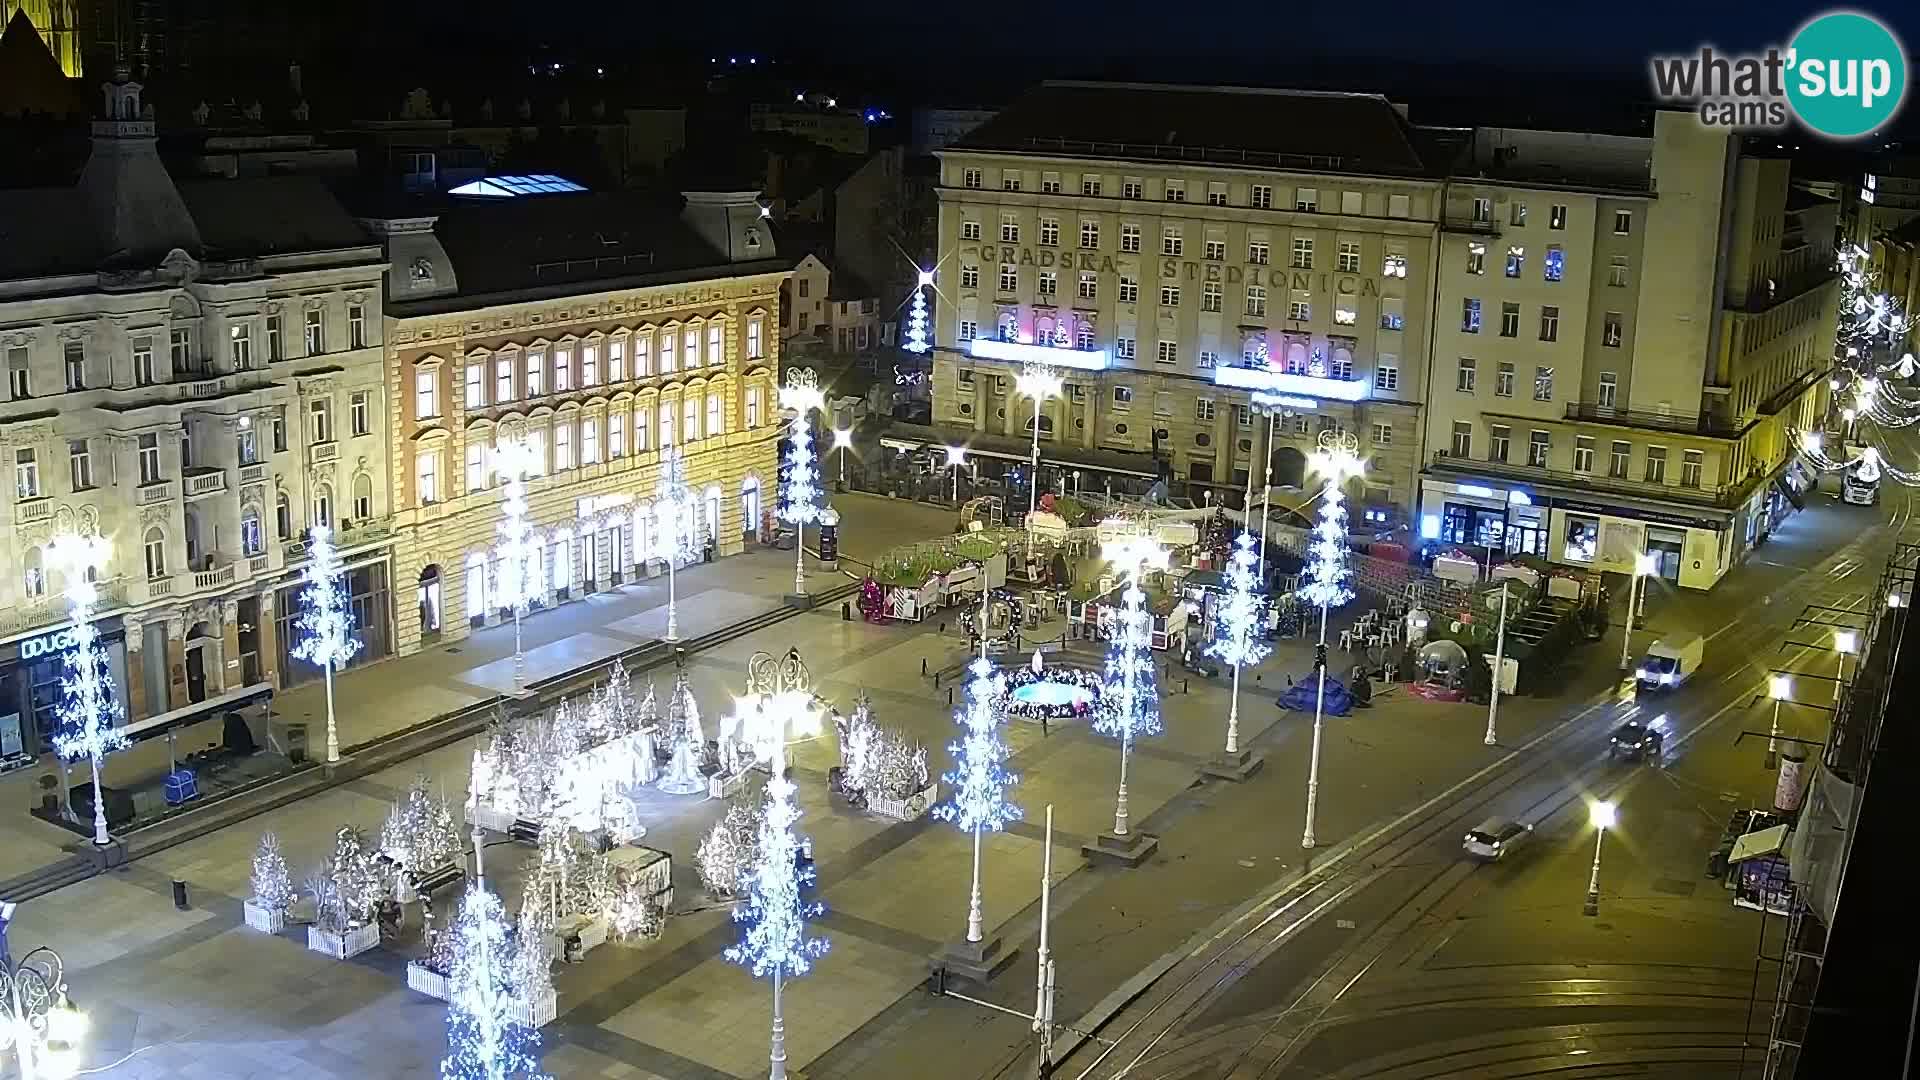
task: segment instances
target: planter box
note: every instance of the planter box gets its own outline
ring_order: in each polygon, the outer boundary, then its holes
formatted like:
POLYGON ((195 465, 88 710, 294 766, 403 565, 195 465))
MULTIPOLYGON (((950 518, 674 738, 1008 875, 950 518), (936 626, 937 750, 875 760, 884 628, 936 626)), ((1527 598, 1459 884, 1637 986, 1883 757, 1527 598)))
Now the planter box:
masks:
POLYGON ((708 777, 708 793, 710 798, 715 799, 729 798, 744 789, 746 781, 745 771, 731 776, 715 775, 708 777))
POLYGON ((876 815, 900 821, 912 821, 928 815, 938 798, 938 784, 936 780, 923 790, 902 799, 894 799, 878 793, 867 796, 867 809, 876 815))
POLYGON ((565 957, 565 940, 568 936, 577 934, 580 940, 582 956, 608 941, 610 929, 609 924, 605 918, 575 914, 557 920, 553 931, 551 943, 554 957, 565 957))
POLYGON ((663 911, 671 911, 673 906, 672 864, 670 855, 666 852, 639 846, 623 846, 610 851, 607 856, 612 876, 617 884, 639 883, 644 895, 650 896, 660 904, 663 911))
POLYGON ((410 961, 406 966, 406 977, 408 988, 433 998, 444 1001, 449 999, 449 981, 447 977, 435 972, 416 961, 410 961))
POLYGON ((379 929, 378 924, 371 923, 348 930, 345 934, 336 934, 314 926, 308 927, 308 949, 328 955, 338 960, 345 960, 371 950, 379 944, 379 929))
POLYGON ((270 934, 278 934, 284 929, 286 922, 286 913, 284 909, 274 909, 257 904, 254 899, 250 898, 243 902, 244 924, 253 929, 270 934))
POLYGON ((510 1004, 510 1014, 515 1021, 537 1029, 554 1021, 557 1017, 557 991, 550 989, 538 999, 530 1004, 523 999, 517 998, 510 1004))

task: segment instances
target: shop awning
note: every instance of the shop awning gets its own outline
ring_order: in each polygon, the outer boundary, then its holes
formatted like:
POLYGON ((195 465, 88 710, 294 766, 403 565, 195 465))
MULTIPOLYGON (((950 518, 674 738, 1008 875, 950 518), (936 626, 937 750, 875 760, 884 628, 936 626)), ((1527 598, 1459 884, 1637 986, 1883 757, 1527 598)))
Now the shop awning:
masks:
POLYGON ((120 730, 132 743, 162 736, 184 727, 215 718, 220 714, 269 700, 274 692, 271 683, 257 683, 130 724, 124 725, 120 730))

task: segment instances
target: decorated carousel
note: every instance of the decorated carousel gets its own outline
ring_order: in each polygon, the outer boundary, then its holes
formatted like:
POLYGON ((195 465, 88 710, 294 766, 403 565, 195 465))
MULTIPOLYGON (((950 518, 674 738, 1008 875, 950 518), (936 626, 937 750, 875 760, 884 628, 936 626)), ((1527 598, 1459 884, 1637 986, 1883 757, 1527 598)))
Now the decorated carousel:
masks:
POLYGON ((1099 671, 1056 663, 1049 665, 1041 651, 1036 649, 1028 664, 1006 671, 1006 712, 1009 717, 1035 722, 1058 720, 1089 719, 1098 712, 1102 700, 1103 678, 1099 671))

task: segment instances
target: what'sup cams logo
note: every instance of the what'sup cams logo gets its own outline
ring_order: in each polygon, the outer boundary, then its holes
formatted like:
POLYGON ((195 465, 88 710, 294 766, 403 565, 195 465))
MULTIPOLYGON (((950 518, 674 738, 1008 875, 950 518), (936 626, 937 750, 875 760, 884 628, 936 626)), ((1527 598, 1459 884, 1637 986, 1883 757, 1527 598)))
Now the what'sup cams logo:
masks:
POLYGON ((1655 57, 1650 61, 1654 92, 1662 100, 1694 107, 1704 125, 1740 129, 1780 129, 1794 117, 1814 133, 1834 139, 1853 139, 1881 129, 1899 111, 1907 86, 1907 60, 1900 42, 1886 25, 1869 15, 1845 11, 1822 14, 1802 26, 1786 49, 1773 47, 1758 55, 1725 55, 1703 46, 1697 54, 1655 57))

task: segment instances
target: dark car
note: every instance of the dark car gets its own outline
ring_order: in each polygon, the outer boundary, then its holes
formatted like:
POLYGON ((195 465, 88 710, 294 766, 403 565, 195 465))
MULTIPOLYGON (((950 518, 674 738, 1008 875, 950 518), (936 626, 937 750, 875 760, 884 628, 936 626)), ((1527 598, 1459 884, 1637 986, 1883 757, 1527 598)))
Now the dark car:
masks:
POLYGON ((1611 737, 1609 749, 1609 759, 1614 760, 1623 757, 1630 761, 1652 760, 1657 761, 1661 756, 1664 744, 1664 733, 1640 722, 1627 722, 1616 728, 1611 737))

